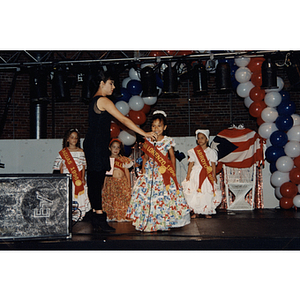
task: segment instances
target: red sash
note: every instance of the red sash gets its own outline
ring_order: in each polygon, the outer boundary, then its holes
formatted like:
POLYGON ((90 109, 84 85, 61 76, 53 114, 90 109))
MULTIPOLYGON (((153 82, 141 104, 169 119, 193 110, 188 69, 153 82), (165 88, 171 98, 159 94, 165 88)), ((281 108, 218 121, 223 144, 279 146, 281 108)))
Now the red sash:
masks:
POLYGON ((124 172, 125 172, 125 168, 123 167, 123 163, 120 159, 116 158, 115 157, 114 163, 114 167, 119 169, 123 171, 124 172))
POLYGON ((67 168, 70 174, 72 174, 72 180, 74 184, 75 188, 75 198, 84 193, 84 186, 82 182, 82 172, 78 170, 78 168, 68 148, 63 148, 59 153, 65 162, 67 168))
POLYGON ((179 191, 179 185, 177 181, 176 174, 175 170, 171 161, 168 157, 164 155, 156 148, 154 152, 154 146, 147 140, 145 140, 142 149, 150 158, 154 159, 154 154, 155 156, 155 161, 158 165, 159 166, 158 170, 161 174, 163 178, 164 183, 168 192, 171 181, 170 183, 170 179, 171 177, 174 181, 176 186, 177 192, 178 195, 179 191))
POLYGON ((199 185, 198 192, 201 192, 201 188, 205 178, 209 178, 208 179, 212 186, 214 192, 214 180, 212 172, 212 167, 211 167, 204 151, 201 146, 198 145, 198 146, 194 148, 194 151, 199 162, 202 167, 202 169, 199 175, 199 185))

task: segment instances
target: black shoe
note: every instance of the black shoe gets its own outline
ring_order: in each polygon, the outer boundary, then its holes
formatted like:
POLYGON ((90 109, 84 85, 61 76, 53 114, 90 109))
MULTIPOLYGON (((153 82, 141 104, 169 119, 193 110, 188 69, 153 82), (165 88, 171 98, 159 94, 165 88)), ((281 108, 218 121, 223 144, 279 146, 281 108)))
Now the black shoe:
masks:
POLYGON ((104 232, 114 232, 115 230, 116 229, 107 224, 106 218, 107 216, 105 212, 101 213, 103 214, 99 214, 93 213, 92 224, 94 228, 94 230, 98 231, 99 229, 104 232))
POLYGON ((87 222, 92 222, 93 212, 92 208, 91 210, 88 211, 83 218, 82 221, 87 222))

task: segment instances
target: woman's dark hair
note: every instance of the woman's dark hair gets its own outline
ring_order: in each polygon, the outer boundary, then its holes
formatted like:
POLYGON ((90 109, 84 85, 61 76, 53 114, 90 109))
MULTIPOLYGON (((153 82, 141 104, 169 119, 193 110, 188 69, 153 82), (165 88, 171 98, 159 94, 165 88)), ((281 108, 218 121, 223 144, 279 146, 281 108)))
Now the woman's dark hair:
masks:
POLYGON ((114 77, 113 73, 112 73, 108 71, 98 70, 99 71, 95 71, 94 75, 93 75, 91 87, 92 95, 94 95, 97 91, 101 82, 102 80, 105 84, 107 80, 113 80, 114 82, 114 77))
POLYGON ((64 148, 69 146, 69 142, 67 141, 72 133, 75 132, 76 132, 78 136, 78 140, 76 145, 78 148, 82 148, 80 146, 80 134, 78 130, 79 129, 73 128, 71 128, 67 130, 64 135, 62 146, 64 148))

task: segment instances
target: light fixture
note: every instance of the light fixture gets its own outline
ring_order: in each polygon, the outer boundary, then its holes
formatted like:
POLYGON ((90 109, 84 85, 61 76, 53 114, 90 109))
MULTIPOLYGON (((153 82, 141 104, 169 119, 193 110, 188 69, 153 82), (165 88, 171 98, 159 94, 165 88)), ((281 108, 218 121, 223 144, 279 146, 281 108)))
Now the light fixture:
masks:
POLYGON ((194 65, 192 73, 192 78, 194 95, 197 95, 207 93, 208 89, 207 80, 207 71, 205 67, 202 63, 197 63, 199 64, 194 65))
POLYGON ((157 88, 156 87, 156 76, 152 67, 147 66, 143 68, 142 68, 140 72, 142 88, 142 97, 153 97, 157 96, 158 92, 157 88))
POLYGON ((53 82, 54 94, 57 101, 69 101, 71 100, 70 95, 70 90, 69 83, 66 71, 61 66, 54 71, 53 82))
POLYGON ((275 64, 272 61, 271 57, 269 56, 268 56, 262 64, 261 71, 262 69, 262 83, 261 88, 264 89, 276 89, 278 88, 277 83, 277 72, 275 64))
POLYGON ((172 62, 167 62, 167 67, 164 69, 162 78, 163 80, 163 92, 164 96, 170 98, 174 98, 179 97, 178 90, 178 86, 179 82, 177 74, 176 65, 172 66, 172 62))
POLYGON ((285 65, 285 69, 287 74, 287 76, 291 84, 294 89, 299 89, 300 87, 300 64, 299 59, 294 53, 290 54, 287 60, 285 65))
POLYGON ((232 90, 231 77, 231 72, 230 65, 226 62, 219 62, 216 69, 216 87, 218 91, 222 92, 226 92, 232 90))
POLYGON ((39 68, 35 68, 30 70, 30 99, 35 100, 42 100, 46 99, 48 100, 47 86, 47 82, 48 74, 45 69, 39 68))
POLYGON ((84 73, 82 77, 82 91, 81 98, 84 102, 89 103, 89 102, 92 98, 96 92, 97 89, 95 81, 95 70, 93 70, 89 65, 84 72, 84 73))

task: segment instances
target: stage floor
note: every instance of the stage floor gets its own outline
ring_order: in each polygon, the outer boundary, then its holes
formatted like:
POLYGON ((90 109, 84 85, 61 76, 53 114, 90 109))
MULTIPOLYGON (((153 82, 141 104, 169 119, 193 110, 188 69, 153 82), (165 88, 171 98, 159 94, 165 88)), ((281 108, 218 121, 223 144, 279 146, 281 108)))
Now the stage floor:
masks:
POLYGON ((192 219, 190 224, 181 228, 172 229, 166 232, 159 232, 149 233, 136 231, 130 222, 110 222, 110 225, 116 228, 115 233, 94 233, 91 224, 87 222, 78 222, 72 228, 72 237, 67 239, 51 240, 21 240, 0 242, 0 250, 296 250, 300 249, 300 211, 293 210, 271 209, 261 209, 252 211, 239 211, 231 212, 224 210, 219 210, 217 214, 210 219, 202 218, 192 219))

